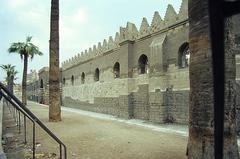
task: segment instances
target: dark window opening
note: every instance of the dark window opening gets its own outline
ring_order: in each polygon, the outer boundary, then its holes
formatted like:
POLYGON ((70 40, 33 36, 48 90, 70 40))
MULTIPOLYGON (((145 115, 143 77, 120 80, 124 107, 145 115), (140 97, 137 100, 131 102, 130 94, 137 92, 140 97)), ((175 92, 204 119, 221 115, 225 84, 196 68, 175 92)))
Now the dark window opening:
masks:
POLYGON ((41 79, 40 82, 40 88, 43 88, 43 79, 41 79))
POLYGON ((71 84, 74 85, 74 76, 72 74, 71 80, 71 84))
POLYGON ((113 69, 114 74, 114 78, 119 78, 120 76, 120 66, 119 62, 116 62, 113 69))
POLYGON ((189 43, 184 43, 184 45, 183 43, 179 49, 178 56, 178 64, 179 68, 184 68, 189 66, 190 58, 189 43))
POLYGON ((138 61, 139 67, 139 74, 144 74, 149 72, 148 61, 148 57, 147 56, 143 54, 143 55, 140 56, 138 61))
POLYGON ((86 73, 82 72, 81 79, 81 83, 84 84, 85 82, 85 74, 86 73))
POLYGON ((64 79, 63 77, 63 85, 65 85, 66 81, 65 77, 64 79))
POLYGON ((95 73, 94 79, 95 81, 99 81, 100 72, 98 68, 96 68, 95 73))

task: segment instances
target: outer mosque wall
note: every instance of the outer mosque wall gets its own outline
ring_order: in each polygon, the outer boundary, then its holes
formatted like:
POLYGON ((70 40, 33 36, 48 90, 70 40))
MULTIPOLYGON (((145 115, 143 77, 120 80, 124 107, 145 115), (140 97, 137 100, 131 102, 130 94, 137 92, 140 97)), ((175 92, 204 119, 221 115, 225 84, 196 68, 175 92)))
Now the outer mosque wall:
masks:
POLYGON ((150 26, 144 17, 139 31, 134 24, 128 22, 126 28, 121 27, 119 33, 116 33, 115 40, 110 37, 108 41, 104 40, 103 44, 98 44, 98 47, 94 46, 84 53, 78 55, 63 63, 63 70, 62 74, 63 86, 63 101, 65 106, 114 115, 121 117, 142 119, 160 123, 167 122, 186 123, 188 119, 188 104, 189 84, 188 67, 179 68, 179 51, 182 45, 188 42, 188 33, 187 1, 184 0, 181 8, 179 14, 176 13, 171 5, 169 5, 163 21, 156 11, 150 26), (139 61, 143 55, 147 56, 147 60, 145 73, 141 72, 139 61), (115 78, 114 66, 117 61, 120 65, 120 78, 115 78), (99 81, 95 81, 95 71, 97 67, 100 71, 99 81), (83 71, 85 75, 84 82, 82 76, 83 71))
MULTIPOLYGON (((168 6, 164 20, 156 11, 152 21, 150 25, 145 17, 143 18, 141 26, 138 30, 135 24, 128 22, 126 27, 121 27, 114 37, 111 37, 68 60, 63 62, 61 75, 63 92, 61 98, 64 106, 113 115, 124 118, 133 118, 147 120, 159 123, 177 123, 186 124, 188 121, 189 95, 189 68, 187 64, 189 57, 186 56, 188 45, 188 31, 189 33, 188 21, 187 0, 183 0, 182 5, 178 14, 176 13, 171 5, 168 6), (97 67, 99 70, 99 76, 97 79, 96 72, 97 67), (120 70, 115 67, 118 61, 120 70), (144 69, 141 68, 144 64, 144 69)), ((236 26, 236 77, 237 81, 236 88, 236 102, 238 126, 238 132, 240 129, 240 103, 240 81, 240 61, 239 42, 240 36, 239 31, 236 26)), ((48 104, 48 68, 44 68, 39 71, 39 81, 35 83, 39 86, 38 100, 42 103, 48 104)), ((36 90, 29 93, 34 92, 34 97, 36 94, 36 90)), ((30 86, 35 89, 37 86, 30 86)), ((234 25, 239 27, 239 24, 234 25)))

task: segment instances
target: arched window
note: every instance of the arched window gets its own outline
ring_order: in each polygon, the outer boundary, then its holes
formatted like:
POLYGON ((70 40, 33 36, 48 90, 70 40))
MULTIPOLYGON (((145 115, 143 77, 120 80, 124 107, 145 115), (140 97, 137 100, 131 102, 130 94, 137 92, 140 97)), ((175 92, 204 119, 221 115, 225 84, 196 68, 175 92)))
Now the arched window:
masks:
POLYGON ((138 63, 139 67, 138 65, 139 73, 140 74, 144 74, 149 72, 148 59, 148 57, 146 55, 142 54, 139 58, 138 63))
POLYGON ((65 77, 64 79, 63 77, 63 85, 65 85, 66 81, 65 77))
POLYGON ((85 82, 85 74, 86 73, 82 72, 81 79, 81 83, 84 84, 85 82))
POLYGON ((119 78, 120 76, 120 66, 119 62, 116 62, 113 69, 114 74, 114 78, 119 78))
POLYGON ((190 58, 189 43, 185 42, 187 43, 182 44, 180 48, 179 47, 178 58, 178 62, 179 68, 184 68, 189 66, 190 58))
POLYGON ((72 74, 71 80, 71 84, 74 85, 74 76, 72 74))
POLYGON ((95 71, 94 79, 95 81, 99 81, 100 72, 98 68, 96 68, 95 71))
POLYGON ((43 79, 41 79, 40 82, 40 88, 43 88, 43 79))

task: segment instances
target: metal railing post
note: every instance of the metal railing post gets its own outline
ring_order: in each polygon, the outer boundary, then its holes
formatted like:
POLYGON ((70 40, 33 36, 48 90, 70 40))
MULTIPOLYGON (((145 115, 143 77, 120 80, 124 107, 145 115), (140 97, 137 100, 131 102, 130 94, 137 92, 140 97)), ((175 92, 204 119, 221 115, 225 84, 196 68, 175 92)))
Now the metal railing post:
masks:
POLYGON ((35 159, 35 121, 33 124, 33 149, 32 147, 33 151, 33 159, 35 159))
POLYGON ((60 159, 62 159, 62 146, 63 145, 59 144, 60 152, 60 159))
POLYGON ((13 106, 13 116, 15 123, 16 121, 16 117, 15 112, 15 108, 13 106))
POLYGON ((27 131, 26 130, 26 115, 24 115, 24 143, 27 144, 27 140, 26 135, 27 131))
POLYGON ((19 127, 19 135, 21 132, 21 120, 20 111, 18 109, 18 124, 19 122, 18 127, 19 125, 18 129, 19 127))

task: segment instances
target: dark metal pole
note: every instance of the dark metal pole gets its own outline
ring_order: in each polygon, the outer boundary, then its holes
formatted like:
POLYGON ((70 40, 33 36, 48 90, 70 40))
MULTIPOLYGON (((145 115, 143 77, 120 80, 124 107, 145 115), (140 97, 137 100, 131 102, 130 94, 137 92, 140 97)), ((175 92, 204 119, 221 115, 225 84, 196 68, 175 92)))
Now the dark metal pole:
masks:
POLYGON ((19 110, 15 109, 16 118, 17 124, 17 126, 19 121, 18 120, 18 111, 19 110))
POLYGON ((64 149, 64 156, 65 158, 63 159, 67 159, 67 149, 65 145, 63 145, 64 149))
POLYGON ((32 147, 33 150, 33 159, 35 159, 35 123, 33 123, 33 146, 32 144, 33 148, 32 147))
POLYGON ((26 133, 27 133, 26 128, 26 116, 24 114, 24 144, 27 144, 27 140, 26 133))
POLYGON ((15 108, 16 120, 18 126, 19 121, 18 120, 18 109, 15 108))
POLYGON ((15 123, 16 121, 16 117, 15 112, 15 108, 13 106, 13 116, 15 123))
POLYGON ((59 144, 60 150, 60 159, 62 159, 62 146, 63 145, 59 144))
POLYGON ((225 65, 224 61, 225 57, 224 48, 224 27, 223 4, 223 0, 208 0, 209 6, 210 23, 211 37, 213 66, 214 95, 214 145, 215 159, 223 159, 223 148, 224 136, 223 132, 224 128, 224 107, 225 77, 225 65))
POLYGON ((19 135, 21 132, 21 120, 20 111, 18 111, 18 121, 19 125, 18 123, 19 129, 19 135))

